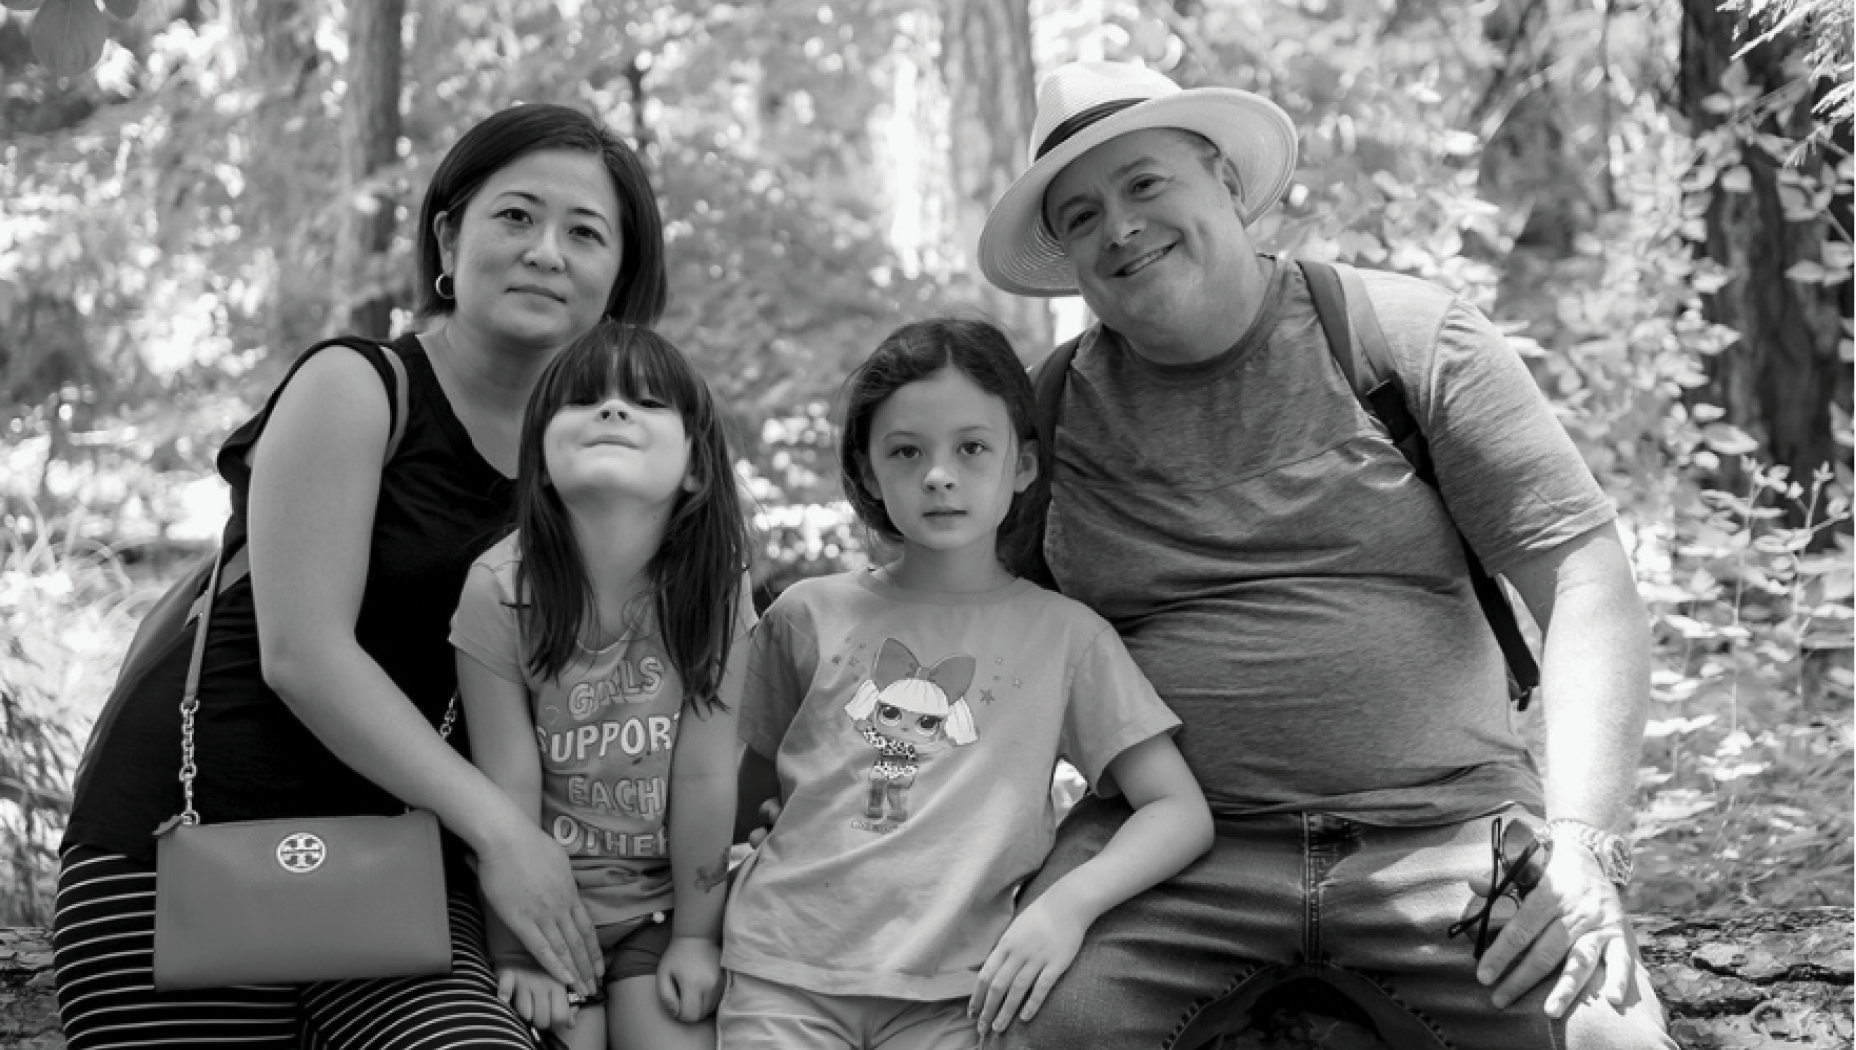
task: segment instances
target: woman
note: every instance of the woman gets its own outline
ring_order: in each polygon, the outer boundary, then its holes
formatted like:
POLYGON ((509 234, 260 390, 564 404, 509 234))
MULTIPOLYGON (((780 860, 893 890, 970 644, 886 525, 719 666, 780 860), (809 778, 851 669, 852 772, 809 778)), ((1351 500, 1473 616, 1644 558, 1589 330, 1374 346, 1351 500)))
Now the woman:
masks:
POLYGON ((385 360, 339 345, 301 359, 261 414, 230 437, 217 462, 234 495, 227 546, 247 538, 252 572, 220 595, 214 609, 196 720, 195 807, 208 823, 282 816, 396 812, 408 805, 432 810, 449 832, 454 967, 448 976, 159 993, 151 987, 154 827, 181 810, 178 700, 192 637, 180 638, 91 743, 63 847, 54 940, 61 1018, 72 1049, 218 1040, 295 1046, 305 1031, 321 1046, 405 1045, 416 1028, 424 1046, 531 1046, 527 1031, 499 999, 484 953, 477 886, 456 862, 464 849, 475 856, 482 898, 554 976, 586 991, 599 987, 597 943, 562 851, 437 732, 456 686, 447 625, 469 565, 510 523, 521 410, 540 372, 559 349, 605 316, 651 324, 665 303, 661 219, 638 157, 586 115, 558 106, 528 105, 499 112, 465 134, 437 168, 422 208, 418 257, 424 313, 442 322, 394 344, 407 365, 409 405, 401 444, 384 466, 392 414, 385 360))

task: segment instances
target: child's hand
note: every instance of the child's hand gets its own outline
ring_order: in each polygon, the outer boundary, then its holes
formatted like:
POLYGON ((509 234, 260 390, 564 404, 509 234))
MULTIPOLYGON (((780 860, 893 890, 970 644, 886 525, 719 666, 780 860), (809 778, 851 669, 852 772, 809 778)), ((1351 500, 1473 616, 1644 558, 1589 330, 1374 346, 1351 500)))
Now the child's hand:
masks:
POLYGON ((525 1022, 540 1030, 573 1025, 578 1009, 569 1004, 567 987, 535 965, 506 963, 498 965, 498 993, 525 1022))
POLYGON ((707 1017, 716 1009, 722 989, 719 947, 706 937, 674 936, 660 961, 657 973, 657 987, 661 1002, 670 1016, 684 1023, 694 1023, 707 1017))
POLYGON ((1033 1018, 1054 985, 1074 959, 1080 947, 1088 923, 1053 901, 1049 893, 1032 903, 1014 919, 985 962, 969 1004, 969 1017, 977 1017, 979 1033, 1005 1031, 1015 1015, 1027 1021, 1033 1018))

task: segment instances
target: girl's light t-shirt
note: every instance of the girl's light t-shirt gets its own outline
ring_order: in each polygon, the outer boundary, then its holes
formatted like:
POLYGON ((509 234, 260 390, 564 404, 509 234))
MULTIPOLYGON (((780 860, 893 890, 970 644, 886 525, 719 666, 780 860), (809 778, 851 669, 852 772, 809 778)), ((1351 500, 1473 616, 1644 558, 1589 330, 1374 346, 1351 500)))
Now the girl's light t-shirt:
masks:
POLYGON ((607 925, 672 907, 672 883, 667 827, 671 761, 684 694, 683 685, 657 636, 628 639, 595 654, 581 653, 556 679, 538 679, 528 671, 513 584, 520 559, 519 534, 511 534, 473 563, 452 623, 451 643, 503 678, 526 687, 542 766, 542 825, 569 854, 582 899, 596 925, 607 925))
POLYGON ((776 764, 785 808, 767 839, 738 873, 725 924, 723 963, 728 969, 821 993, 936 1001, 968 996, 983 963, 1013 915, 1013 890, 1043 863, 1054 834, 1051 776, 1059 756, 1070 760, 1099 791, 1114 793, 1105 767, 1127 748, 1179 725, 1104 620, 1078 603, 1020 580, 988 593, 953 595, 902 591, 864 572, 803 581, 788 589, 763 617, 754 634, 740 719, 742 741, 776 764))

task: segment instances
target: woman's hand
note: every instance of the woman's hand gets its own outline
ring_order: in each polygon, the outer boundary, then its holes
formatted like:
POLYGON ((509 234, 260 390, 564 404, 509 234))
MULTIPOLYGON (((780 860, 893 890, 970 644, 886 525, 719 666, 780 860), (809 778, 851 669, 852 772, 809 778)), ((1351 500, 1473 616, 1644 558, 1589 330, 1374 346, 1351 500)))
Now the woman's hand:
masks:
POLYGON ((580 899, 568 858, 560 846, 538 827, 524 822, 511 825, 495 847, 477 850, 479 887, 488 905, 547 973, 581 995, 591 995, 604 985, 604 964, 592 921, 580 899))
POLYGON ((673 937, 660 962, 657 974, 657 988, 660 999, 668 1015, 684 1023, 694 1023, 708 1017, 716 1009, 722 989, 719 947, 706 937, 673 937))

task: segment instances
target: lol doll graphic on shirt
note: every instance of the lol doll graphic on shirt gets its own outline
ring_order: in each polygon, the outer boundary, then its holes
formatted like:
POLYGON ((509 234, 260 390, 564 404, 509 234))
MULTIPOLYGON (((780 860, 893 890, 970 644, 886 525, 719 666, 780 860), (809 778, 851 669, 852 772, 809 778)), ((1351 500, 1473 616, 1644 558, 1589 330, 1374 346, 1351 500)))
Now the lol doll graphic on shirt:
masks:
POLYGON ((976 659, 962 654, 945 657, 931 667, 923 667, 905 645, 893 638, 884 640, 870 678, 861 684, 845 709, 862 738, 877 751, 870 772, 865 816, 873 820, 885 818, 900 824, 908 819, 908 793, 926 756, 952 747, 972 744, 978 733, 964 696, 976 672, 976 659))

